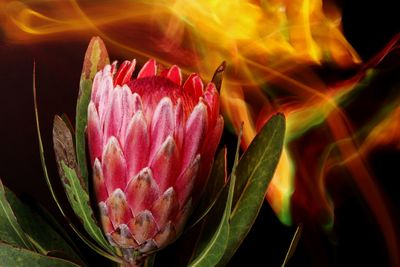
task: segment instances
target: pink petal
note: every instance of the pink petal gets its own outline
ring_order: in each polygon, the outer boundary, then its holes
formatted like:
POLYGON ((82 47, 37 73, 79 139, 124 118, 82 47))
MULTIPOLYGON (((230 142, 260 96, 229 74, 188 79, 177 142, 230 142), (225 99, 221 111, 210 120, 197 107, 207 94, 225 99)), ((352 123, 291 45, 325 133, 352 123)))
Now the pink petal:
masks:
POLYGON ((208 133, 206 138, 207 140, 207 145, 204 144, 203 147, 202 154, 205 156, 202 158, 208 159, 212 159, 213 155, 214 155, 219 143, 222 133, 224 125, 224 121, 222 117, 223 116, 219 116, 215 125, 213 129, 208 133))
POLYGON ((137 242, 135 240, 132 235, 128 226, 129 225, 124 224, 120 224, 119 227, 119 231, 115 231, 112 235, 113 240, 117 245, 118 247, 123 248, 137 248, 138 246, 137 242))
POLYGON ((173 222, 168 222, 155 237, 154 239, 156 244, 158 248, 160 248, 164 247, 174 240, 176 236, 176 232, 175 228, 172 223, 173 222))
POLYGON ((211 118, 209 123, 214 122, 215 122, 219 114, 219 104, 218 93, 213 83, 209 83, 206 88, 206 90, 204 94, 204 98, 207 104, 208 109, 208 113, 211 118))
POLYGON ((166 76, 167 78, 176 84, 180 86, 182 82, 182 76, 180 68, 175 65, 173 65, 168 71, 167 75, 166 76))
POLYGON ((100 202, 99 204, 100 216, 100 220, 102 225, 103 231, 107 234, 111 234, 114 230, 114 228, 111 221, 109 217, 108 210, 107 206, 105 202, 100 202))
POLYGON ((147 239, 138 249, 138 251, 144 254, 148 254, 153 251, 157 249, 157 246, 154 240, 152 239, 147 239))
POLYGON ((135 249, 139 248, 137 243, 132 236, 129 230, 127 225, 123 224, 121 224, 119 228, 119 230, 117 230, 110 234, 109 241, 113 246, 121 248, 130 249, 135 249))
POLYGON ((192 198, 189 198, 186 203, 183 207, 180 207, 180 210, 176 216, 174 220, 174 225, 176 230, 178 234, 181 233, 192 211, 193 207, 193 203, 192 198))
POLYGON ((138 111, 131 120, 126 131, 124 151, 127 162, 128 174, 128 180, 133 178, 139 171, 147 165, 148 159, 148 153, 150 148, 150 144, 146 121, 141 111, 138 111))
MULTIPOLYGON (((105 117, 111 102, 112 93, 114 88, 112 78, 110 74, 106 74, 108 75, 103 75, 103 78, 100 85, 98 92, 98 97, 96 95, 96 102, 98 98, 98 106, 97 109, 99 114, 100 122, 103 129, 105 117)), ((103 72, 105 71, 104 69, 103 72)))
POLYGON ((112 76, 110 71, 112 67, 113 66, 107 65, 103 68, 103 69, 96 73, 95 77, 93 81, 91 95, 91 100, 96 104, 96 108, 98 108, 101 96, 103 93, 104 87, 105 84, 107 88, 111 87, 112 89, 112 83, 110 84, 107 82, 112 81, 112 76))
POLYGON ((137 107, 135 106, 137 105, 135 97, 132 93, 130 89, 125 84, 122 88, 121 106, 122 110, 121 126, 120 129, 118 136, 121 143, 121 147, 124 147, 125 143, 125 139, 127 127, 128 127, 133 115, 136 111, 137 107))
POLYGON ((153 59, 149 59, 144 65, 140 71, 137 77, 137 79, 143 78, 146 77, 156 76, 157 72, 157 70, 156 61, 153 59))
POLYGON ((154 155, 168 136, 173 134, 174 126, 173 105, 171 99, 168 97, 164 97, 159 103, 156 108, 154 112, 151 124, 151 140, 150 161, 154 155))
POLYGON ((139 245, 143 244, 143 243, 149 239, 153 238, 155 234, 156 234, 158 229, 152 214, 149 210, 144 210, 137 214, 134 219, 130 221, 129 226, 130 229, 132 234, 139 245))
POLYGON ((182 165, 182 170, 186 169, 189 164, 194 159, 195 155, 199 153, 199 149, 203 144, 204 138, 206 133, 205 132, 207 128, 207 111, 206 107, 204 103, 200 102, 200 103, 196 105, 187 121, 185 132, 185 136, 183 148, 182 165))
POLYGON ((148 209, 150 209, 155 200, 159 197, 158 187, 153 178, 150 168, 143 168, 137 176, 130 180, 125 190, 128 204, 131 210, 134 215, 138 214, 141 211, 148 209))
POLYGON ((183 107, 181 99, 178 99, 178 101, 175 107, 175 119, 174 138, 179 151, 181 151, 181 150, 183 143, 185 130, 184 123, 184 114, 183 107))
POLYGON ((115 60, 111 65, 110 73, 111 73, 113 77, 117 71, 117 67, 118 61, 115 60))
MULTIPOLYGON (((215 127, 207 134, 206 141, 202 148, 202 161, 200 167, 199 173, 194 186, 196 188, 203 188, 207 177, 209 176, 208 170, 210 170, 212 162, 222 134, 224 123, 222 116, 219 116, 216 123, 215 127)), ((195 202, 199 196, 198 194, 194 194, 193 198, 194 198, 195 202)))
POLYGON ((118 142, 115 137, 111 137, 107 144, 103 153, 102 162, 102 167, 105 181, 108 192, 113 192, 119 188, 124 189, 126 185, 127 168, 125 159, 118 142))
POLYGON ((106 202, 108 213, 108 215, 115 229, 119 227, 121 223, 122 224, 127 224, 132 218, 132 214, 127 204, 125 195, 121 189, 116 189, 107 200, 106 202))
POLYGON ((118 85, 122 86, 122 85, 127 83, 130 79, 135 68, 136 62, 135 58, 134 60, 130 61, 124 61, 118 71, 114 77, 114 86, 118 85))
POLYGON ((200 164, 200 155, 198 154, 193 161, 189 166, 178 178, 175 183, 174 187, 176 191, 178 196, 178 200, 181 207, 184 205, 190 196, 192 192, 195 180, 196 179, 200 164))
POLYGON ((102 169, 100 161, 96 158, 94 162, 93 169, 93 178, 94 188, 98 203, 99 202, 105 201, 108 197, 108 193, 106 187, 102 169))
POLYGON ((150 165, 152 170, 153 176, 158 185, 161 192, 163 192, 166 188, 170 187, 179 173, 180 168, 179 167, 179 154, 174 140, 172 136, 168 136, 168 137, 162 145, 159 150, 154 157, 150 165))
MULTIPOLYGON (((141 97, 136 93, 133 93, 133 105, 134 109, 133 109, 135 113, 139 111, 142 111, 143 110, 142 101, 141 97)), ((128 86, 129 90, 131 89, 128 86)))
POLYGON ((178 203, 176 194, 173 188, 171 187, 166 190, 162 196, 160 196, 154 204, 151 211, 159 229, 163 229, 167 223, 169 221, 176 216, 177 213, 179 208, 179 203, 178 203))
POLYGON ((103 134, 101 130, 100 120, 94 103, 92 101, 89 103, 88 110, 88 122, 87 127, 89 151, 90 155, 91 162, 92 166, 96 157, 97 158, 101 159, 103 146, 103 134))
POLYGON ((98 97, 99 93, 98 93, 101 83, 103 75, 103 70, 99 70, 101 71, 97 72, 93 80, 91 95, 91 101, 93 101, 98 107, 98 102, 99 98, 98 97))
POLYGON ((194 73, 190 75, 186 81, 183 86, 184 90, 194 99, 196 100, 201 96, 203 95, 203 84, 201 78, 195 73, 194 73))
POLYGON ((104 125, 104 132, 105 140, 108 140, 109 137, 113 136, 118 138, 122 122, 123 114, 124 113, 122 105, 122 88, 118 86, 112 92, 110 96, 111 105, 108 108, 104 125))

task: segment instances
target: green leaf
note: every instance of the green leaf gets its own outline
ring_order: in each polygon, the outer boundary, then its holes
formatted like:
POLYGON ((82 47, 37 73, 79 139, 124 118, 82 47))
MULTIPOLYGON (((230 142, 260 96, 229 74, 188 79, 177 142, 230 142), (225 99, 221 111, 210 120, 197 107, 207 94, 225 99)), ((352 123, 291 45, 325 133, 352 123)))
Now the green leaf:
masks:
POLYGON ((0 179, 0 240, 19 247, 25 247, 23 248, 33 249, 33 247, 22 229, 19 224, 9 203, 7 200, 5 191, 2 183, 0 179))
POLYGON ((64 113, 62 114, 61 114, 60 118, 61 116, 61 118, 64 122, 70 131, 72 135, 74 135, 75 131, 73 126, 70 120, 66 114, 64 113))
POLYGON ((225 265, 234 254, 237 249, 250 230, 258 214, 263 202, 268 185, 273 176, 276 167, 279 160, 283 145, 285 129, 285 118, 281 113, 271 118, 254 139, 242 157, 237 167, 236 174, 237 180, 233 202, 233 209, 230 218, 230 230, 232 234, 229 237, 226 253, 218 265, 225 265))
POLYGON ((77 161, 79 165, 85 188, 88 188, 88 174, 86 162, 87 162, 86 154, 85 131, 87 124, 87 111, 91 93, 92 82, 95 74, 107 64, 109 64, 109 60, 107 51, 103 42, 99 37, 93 37, 90 42, 85 55, 80 83, 80 87, 79 92, 76 109, 76 130, 75 137, 77 161))
MULTIPOLYGON (((229 218, 231 213, 234 191, 236 179, 235 171, 238 163, 238 159, 241 136, 241 131, 238 138, 237 147, 235 157, 235 162, 234 162, 232 175, 229 182, 229 186, 227 196, 227 198, 221 198, 226 199, 224 212, 223 213, 222 218, 216 231, 210 240, 204 248, 202 248, 200 254, 188 265, 191 267, 201 267, 216 266, 217 264, 223 256, 227 247, 230 230, 229 218)), ((226 194, 222 194, 223 197, 226 194)))
MULTIPOLYGON (((40 129, 37 99, 35 81, 35 66, 34 64, 33 77, 33 84, 34 106, 36 123, 37 135, 38 133, 39 150, 41 163, 44 174, 45 179, 49 189, 52 197, 62 215, 68 223, 68 224, 79 237, 92 249, 101 255, 115 262, 120 263, 122 262, 120 258, 114 256, 113 257, 114 253, 109 254, 109 253, 104 251, 98 247, 89 240, 74 226, 66 215, 55 193, 53 188, 49 177, 45 160, 43 145, 40 129)), ((54 137, 54 132, 53 135, 54 137)))
POLYGON ((28 266, 53 267, 78 267, 79 265, 69 261, 57 258, 45 256, 22 248, 13 247, 13 246, 0 242, 0 266, 24 267, 28 266))
POLYGON ((75 171, 71 168, 66 165, 64 161, 60 163, 63 169, 64 177, 63 182, 68 198, 75 213, 80 219, 85 229, 91 237, 95 240, 107 251, 113 255, 113 249, 106 240, 94 217, 93 211, 89 203, 89 197, 88 193, 84 190, 79 180, 75 171))
POLYGON ((113 253, 113 250, 106 240, 94 217, 93 211, 90 205, 89 195, 86 189, 84 189, 83 182, 79 175, 79 168, 77 165, 73 145, 72 135, 64 121, 59 116, 55 116, 53 128, 53 143, 59 169, 59 172, 69 201, 75 213, 81 220, 85 229, 93 239, 97 241, 108 252, 113 253))
POLYGON ((296 229, 287 252, 284 260, 281 266, 283 267, 287 265, 287 263, 293 255, 296 249, 301 236, 302 230, 302 225, 300 224, 296 229))
POLYGON ((208 213, 214 205, 222 192, 227 179, 226 160, 226 148, 222 148, 219 152, 213 164, 212 170, 207 182, 203 195, 198 206, 191 217, 191 222, 187 225, 191 225, 187 228, 191 228, 204 218, 208 213))
POLYGON ((56 195, 49 177, 47 169, 45 157, 44 152, 43 144, 41 136, 40 125, 39 114, 37 100, 36 79, 35 73, 36 67, 35 63, 34 62, 33 69, 33 87, 34 107, 35 117, 37 134, 38 136, 39 152, 42 168, 44 175, 45 180, 52 197, 56 204, 63 217, 67 218, 63 209, 56 195))
POLYGON ((6 197, 22 229, 29 238, 39 253, 46 255, 56 251, 64 254, 75 261, 80 262, 81 260, 74 250, 69 245, 44 219, 31 208, 23 203, 7 188, 5 188, 6 197))
POLYGON ((96 73, 109 63, 109 59, 107 51, 104 43, 100 37, 96 36, 91 38, 88 47, 86 51, 81 74, 81 79, 91 80, 95 77, 96 73))

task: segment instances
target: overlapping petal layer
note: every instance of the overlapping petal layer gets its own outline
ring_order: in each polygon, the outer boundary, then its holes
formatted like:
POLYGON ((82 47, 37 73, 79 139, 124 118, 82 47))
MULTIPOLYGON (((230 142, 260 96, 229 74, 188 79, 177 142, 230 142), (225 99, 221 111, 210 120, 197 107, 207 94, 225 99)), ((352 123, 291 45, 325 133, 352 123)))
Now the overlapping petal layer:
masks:
POLYGON ((205 86, 197 74, 191 74, 182 86, 182 72, 176 65, 159 73, 155 60, 149 60, 140 71, 136 79, 131 78, 137 61, 124 61, 118 70, 116 63, 107 66, 96 74, 93 84, 91 99, 88 109, 88 127, 87 131, 95 191, 99 204, 103 228, 111 244, 123 248, 132 248, 144 253, 167 245, 180 233, 190 212, 202 193, 223 128, 223 120, 219 113, 219 103, 218 94, 212 82, 205 86))

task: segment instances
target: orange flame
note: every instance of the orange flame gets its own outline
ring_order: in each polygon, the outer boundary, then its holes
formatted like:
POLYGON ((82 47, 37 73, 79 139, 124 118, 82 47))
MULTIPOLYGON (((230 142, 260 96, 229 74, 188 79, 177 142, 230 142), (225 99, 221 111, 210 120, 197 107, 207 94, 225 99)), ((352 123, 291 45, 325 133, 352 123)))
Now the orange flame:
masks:
POLYGON ((398 247, 394 227, 383 197, 364 164, 363 157, 376 146, 390 142, 400 148, 399 124, 400 110, 394 105, 388 107, 386 113, 391 115, 371 129, 360 147, 354 144, 354 129, 340 106, 356 89, 359 81, 369 75, 367 68, 376 64, 382 56, 365 65, 357 75, 341 84, 334 86, 324 82, 314 69, 327 63, 339 68, 359 67, 363 63, 341 32, 341 15, 335 5, 319 0, 230 0, 205 0, 201 1, 181 0, 140 1, 126 0, 93 2, 72 0, 66 1, 43 1, 34 2, 20 1, 0 1, 2 13, 0 19, 6 42, 15 43, 38 42, 57 39, 63 40, 68 36, 87 39, 94 34, 99 35, 121 55, 130 56, 153 57, 166 64, 174 63, 183 66, 186 73, 196 71, 209 78, 221 61, 227 61, 228 65, 221 91, 222 110, 225 117, 237 131, 244 121, 242 147, 246 148, 266 120, 276 111, 284 112, 287 118, 287 137, 285 147, 274 177, 268 189, 267 199, 282 222, 290 225, 293 212, 291 203, 310 209, 309 214, 329 226, 333 221, 333 207, 325 188, 325 177, 333 166, 344 165, 350 170, 358 186, 374 213, 384 234, 395 266, 399 266, 398 247), (329 137, 324 135, 321 141, 307 143, 307 147, 293 148, 298 140, 313 128, 322 125, 328 129, 329 137), (337 148, 339 156, 331 157, 332 148, 337 148))

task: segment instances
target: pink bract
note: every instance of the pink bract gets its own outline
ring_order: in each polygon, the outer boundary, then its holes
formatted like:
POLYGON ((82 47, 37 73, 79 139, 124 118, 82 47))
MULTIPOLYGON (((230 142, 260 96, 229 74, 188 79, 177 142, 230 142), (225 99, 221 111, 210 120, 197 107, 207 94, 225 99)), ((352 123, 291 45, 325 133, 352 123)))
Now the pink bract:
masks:
POLYGON ((223 120, 219 113, 219 97, 214 84, 210 83, 205 86, 197 74, 191 74, 182 86, 182 72, 176 65, 158 74, 155 60, 149 60, 140 71, 136 79, 131 78, 135 65, 134 61, 124 61, 117 71, 116 63, 107 66, 96 74, 93 83, 90 103, 88 107, 88 127, 87 132, 95 192, 99 204, 103 229, 112 245, 124 248, 132 248, 144 253, 163 247, 175 239, 181 232, 189 215, 199 199, 204 187, 223 128, 223 120))

